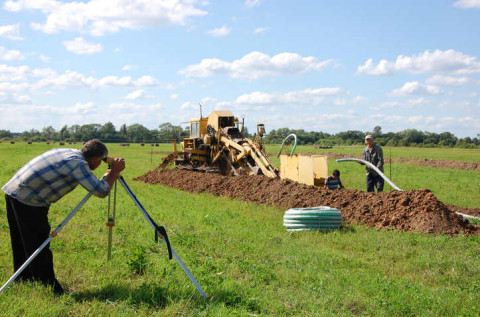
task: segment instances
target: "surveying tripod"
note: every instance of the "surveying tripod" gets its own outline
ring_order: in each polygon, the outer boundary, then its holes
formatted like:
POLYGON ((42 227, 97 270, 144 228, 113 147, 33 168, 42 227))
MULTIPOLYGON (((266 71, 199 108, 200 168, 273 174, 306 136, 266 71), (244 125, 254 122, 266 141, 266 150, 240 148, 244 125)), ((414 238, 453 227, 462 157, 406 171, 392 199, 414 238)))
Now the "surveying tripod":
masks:
MULTIPOLYGON (((127 184, 121 175, 118 180, 149 223, 155 231, 155 241, 157 242, 159 236, 167 247, 169 253, 169 257, 171 260, 173 256, 189 278, 203 298, 207 300, 207 296, 183 262, 171 246, 168 237, 166 230, 163 226, 158 226, 142 205, 131 189, 127 184)), ((78 211, 88 200, 93 194, 89 192, 61 223, 38 248, 32 254, 25 262, 10 278, 0 289, 1 294, 28 266, 48 244, 56 236, 78 211)), ((112 228, 114 224, 116 196, 116 183, 115 181, 114 190, 114 202, 113 217, 110 217, 110 197, 109 195, 107 227, 109 225, 108 252, 108 259, 110 259, 111 255, 112 228)))

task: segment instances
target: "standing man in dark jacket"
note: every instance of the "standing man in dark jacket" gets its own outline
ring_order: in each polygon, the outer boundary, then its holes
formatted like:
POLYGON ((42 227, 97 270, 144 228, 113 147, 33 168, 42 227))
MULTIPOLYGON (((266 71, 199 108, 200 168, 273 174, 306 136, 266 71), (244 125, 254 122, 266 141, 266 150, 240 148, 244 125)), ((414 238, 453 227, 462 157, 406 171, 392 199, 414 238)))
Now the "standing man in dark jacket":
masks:
MULTIPOLYGON (((374 143, 374 138, 370 135, 365 136, 365 142, 366 146, 363 151, 364 160, 369 162, 375 166, 383 173, 384 157, 382 148, 378 145, 374 143)), ((366 175, 367 185, 367 192, 375 192, 374 188, 376 187, 378 192, 382 192, 384 185, 384 179, 379 175, 370 167, 366 166, 367 176, 366 175)))

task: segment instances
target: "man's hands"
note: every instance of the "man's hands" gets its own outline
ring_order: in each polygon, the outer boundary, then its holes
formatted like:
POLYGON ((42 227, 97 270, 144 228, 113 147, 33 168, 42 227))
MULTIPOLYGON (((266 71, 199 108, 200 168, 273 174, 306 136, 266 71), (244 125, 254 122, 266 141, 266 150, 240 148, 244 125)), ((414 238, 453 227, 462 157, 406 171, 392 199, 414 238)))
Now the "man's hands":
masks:
POLYGON ((111 171, 115 173, 119 173, 125 169, 125 160, 122 158, 115 158, 110 167, 111 167, 111 171))
POLYGON ((104 176, 110 188, 112 188, 115 181, 121 176, 119 173, 125 169, 125 160, 121 158, 115 158, 110 164, 110 169, 106 172, 104 176))

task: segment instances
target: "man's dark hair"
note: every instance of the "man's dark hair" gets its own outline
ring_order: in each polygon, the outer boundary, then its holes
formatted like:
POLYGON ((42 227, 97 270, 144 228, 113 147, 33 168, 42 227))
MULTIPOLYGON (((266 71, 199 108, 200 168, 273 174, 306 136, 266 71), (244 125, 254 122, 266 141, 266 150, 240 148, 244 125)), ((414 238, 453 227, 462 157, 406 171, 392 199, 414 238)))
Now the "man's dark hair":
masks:
POLYGON ((340 171, 336 169, 331 173, 335 176, 338 177, 340 176, 340 171))
POLYGON ((86 159, 104 157, 108 155, 108 150, 106 146, 100 141, 97 139, 93 139, 84 143, 81 150, 84 155, 86 159))

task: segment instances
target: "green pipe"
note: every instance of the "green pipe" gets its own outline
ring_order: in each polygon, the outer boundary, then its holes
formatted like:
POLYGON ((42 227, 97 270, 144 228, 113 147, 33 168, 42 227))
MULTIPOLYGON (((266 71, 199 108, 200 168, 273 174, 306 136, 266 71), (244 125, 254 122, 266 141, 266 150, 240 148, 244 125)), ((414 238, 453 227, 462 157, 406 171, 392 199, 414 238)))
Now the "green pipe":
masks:
POLYGON ((297 145, 297 137, 294 133, 290 134, 286 137, 284 139, 281 145, 280 151, 278 152, 277 157, 277 159, 280 155, 283 149, 285 141, 290 137, 293 136, 295 140, 294 146, 290 154, 290 156, 293 156, 295 150, 297 145))

